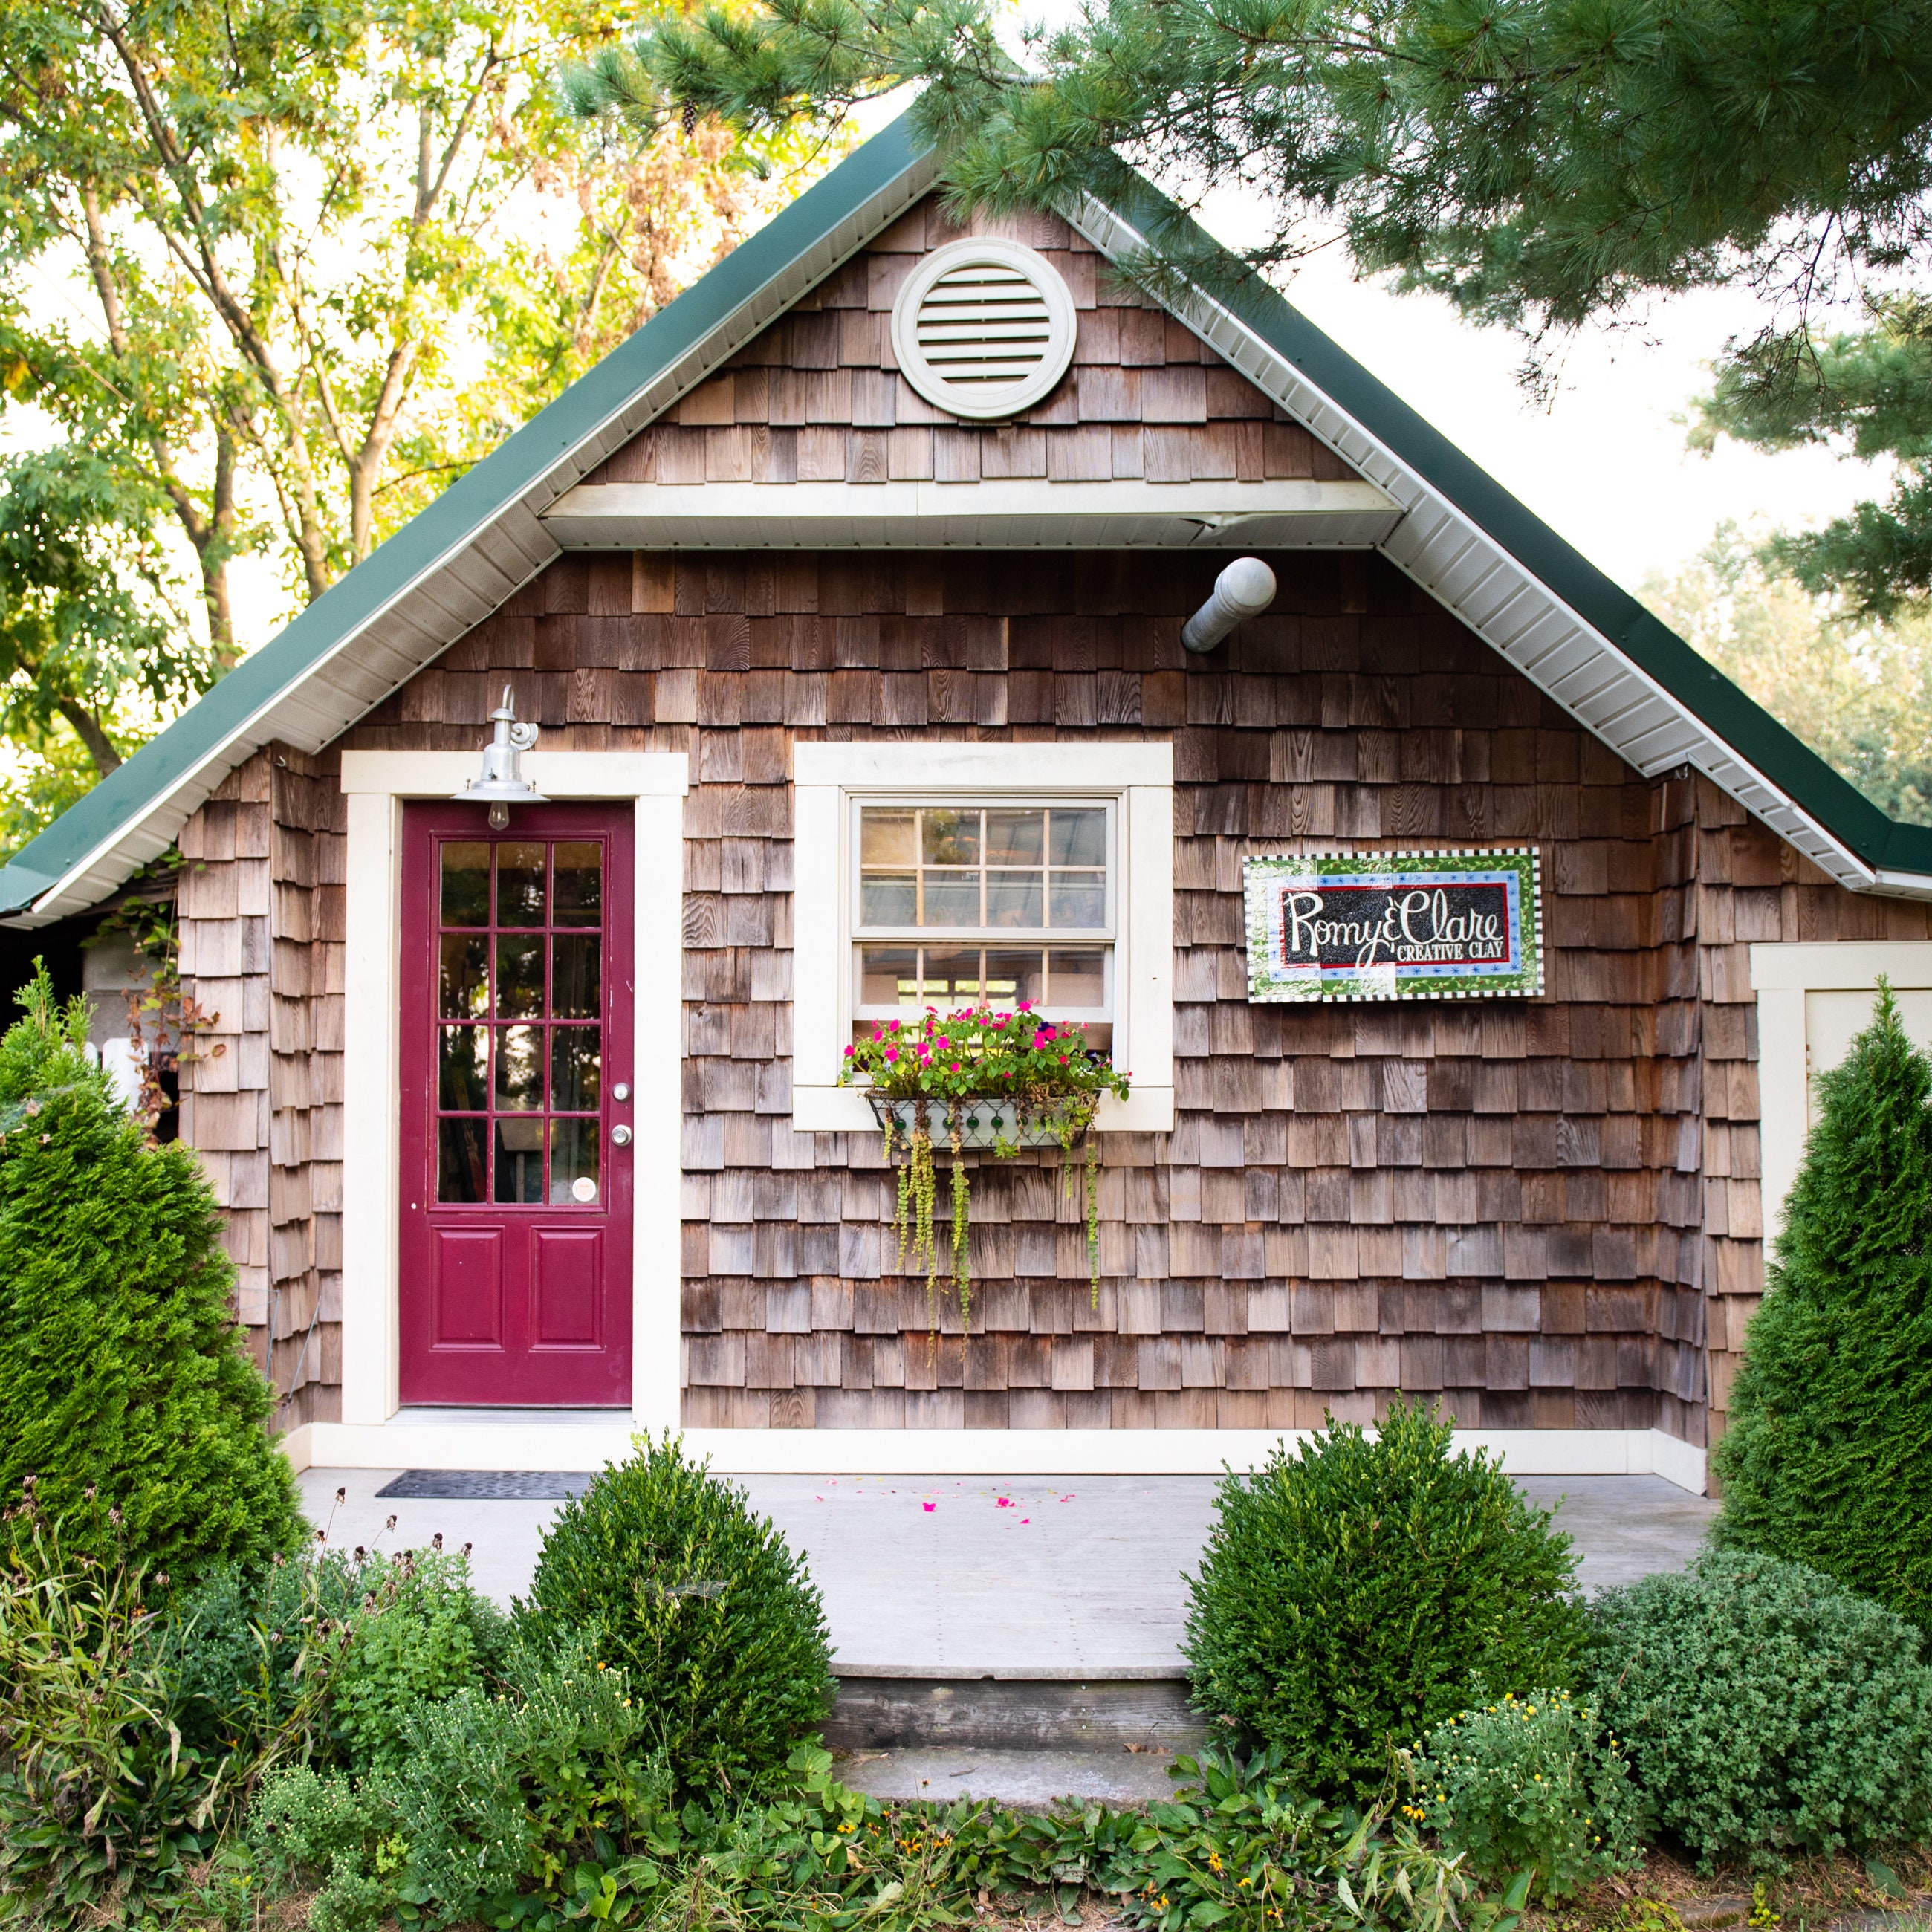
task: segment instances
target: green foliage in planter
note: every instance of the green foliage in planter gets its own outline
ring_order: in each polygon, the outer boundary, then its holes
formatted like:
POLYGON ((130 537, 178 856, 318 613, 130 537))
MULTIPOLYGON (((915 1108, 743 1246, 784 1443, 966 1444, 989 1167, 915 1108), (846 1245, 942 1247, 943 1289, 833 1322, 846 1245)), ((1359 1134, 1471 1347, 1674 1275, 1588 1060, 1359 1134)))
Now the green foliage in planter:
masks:
POLYGON ((245 1354, 231 1313, 235 1271, 222 1246, 220 1212, 191 1150, 178 1144, 155 1148, 110 1096, 85 1054, 86 1003, 58 1010, 44 970, 20 997, 26 1014, 0 1042, 0 1504, 19 1499, 30 1474, 48 1516, 80 1516, 91 1491, 102 1510, 116 1510, 130 1558, 184 1585, 223 1558, 259 1565, 307 1536, 292 1473, 266 1430, 273 1391, 245 1354))
POLYGON ((934 1310, 944 1258, 959 1299, 963 1327, 970 1330, 970 1277, 968 1259, 970 1180, 962 1157, 965 1114, 976 1103, 994 1102, 1011 1118, 1012 1132, 998 1138, 992 1151, 1010 1156, 1024 1139, 1045 1132, 1066 1153, 1086 1136, 1084 1209, 1092 1294, 1098 1304, 1097 1144, 1088 1132, 1102 1094, 1126 1098, 1130 1078, 1086 1043, 1082 1024, 1042 1022, 1024 1001, 1011 1012, 964 1008, 943 1018, 932 1008, 917 1022, 887 1022, 873 1028, 870 1038, 847 1047, 839 1084, 865 1078, 877 1102, 911 1103, 914 1119, 902 1142, 891 1115, 884 1118, 884 1155, 890 1163, 901 1153, 896 1220, 898 1269, 924 1268, 934 1310), (943 1251, 934 1223, 938 1192, 934 1139, 928 1111, 933 1102, 942 1108, 952 1154, 950 1241, 943 1251))
POLYGON ((1463 1708, 1473 1676, 1498 1694, 1575 1684, 1588 1628, 1574 1589, 1571 1544, 1484 1453, 1451 1454, 1451 1426, 1397 1401, 1376 1437, 1332 1420, 1292 1458, 1280 1449, 1252 1476, 1229 1473, 1217 1493, 1217 1516, 1191 1591, 1185 1648, 1196 1708, 1280 1749, 1292 1772, 1311 1790, 1360 1802, 1384 1788, 1395 1751, 1463 1708))
POLYGON ((1841 1066, 1818 1076, 1819 1117, 1786 1208, 1786 1226, 1767 1274, 1767 1294, 1746 1332, 1744 1366, 1733 1386, 1728 1425, 1714 1455, 1725 1503, 1716 1538, 1822 1570, 1932 1630, 1932 1066, 1906 1036, 1889 987, 1882 983, 1876 1013, 1841 1066))
POLYGON ((630 1460, 606 1468, 560 1512, 544 1538, 528 1603, 518 1605, 519 1627, 536 1640, 558 1644, 580 1633, 592 1643, 598 1660, 625 1670, 682 1789, 739 1790, 782 1768, 792 1746, 821 1721, 831 1687, 829 1642, 820 1599, 800 1562, 770 1520, 754 1516, 744 1493, 684 1457, 682 1442, 667 1432, 661 1442, 640 1436, 630 1460))
POLYGON ((1748 1552, 1708 1552, 1684 1574, 1654 1576, 1593 1600, 1594 1704, 1620 1743, 1658 1823, 1690 1849, 1704 1871, 1732 1858, 1772 1868, 1788 1856, 1922 1838, 1932 1822, 1932 1670, 1922 1660, 1916 1626, 1816 1570, 1748 1552))
POLYGON ((258 1700, 241 1690, 247 1666, 196 1676, 185 1660, 195 1648, 192 1622, 118 1552, 105 1557, 62 1548, 59 1535, 30 1504, 10 1516, 0 1569, 0 1924, 137 1923, 142 1903, 178 1892, 191 1868, 213 1852, 263 1774, 318 1747, 339 1629, 319 1616, 314 1571, 293 1564, 276 1573, 278 1626, 271 1630, 242 1615, 217 1648, 270 1660, 278 1682, 258 1700), (223 1720, 211 1725, 202 1694, 225 1678, 214 1693, 223 1720))
POLYGON ((1642 1807, 1624 1755, 1596 1712, 1567 1691, 1539 1690, 1478 1705, 1438 1725, 1407 1766, 1414 1794, 1407 1815, 1438 1835, 1446 1850, 1466 1855, 1473 1874, 1492 1883, 1528 1870, 1536 1898, 1558 1900, 1598 1880, 1641 1866, 1642 1807))

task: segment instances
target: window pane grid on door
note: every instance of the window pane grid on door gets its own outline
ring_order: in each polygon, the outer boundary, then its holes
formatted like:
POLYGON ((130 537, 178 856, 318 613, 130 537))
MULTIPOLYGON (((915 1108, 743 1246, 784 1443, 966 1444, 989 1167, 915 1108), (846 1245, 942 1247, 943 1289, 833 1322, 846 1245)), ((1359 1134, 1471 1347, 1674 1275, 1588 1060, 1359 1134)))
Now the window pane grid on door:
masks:
POLYGON ((596 1206, 602 1193, 602 843, 593 839, 446 839, 438 847, 437 1198, 446 1204, 596 1206))

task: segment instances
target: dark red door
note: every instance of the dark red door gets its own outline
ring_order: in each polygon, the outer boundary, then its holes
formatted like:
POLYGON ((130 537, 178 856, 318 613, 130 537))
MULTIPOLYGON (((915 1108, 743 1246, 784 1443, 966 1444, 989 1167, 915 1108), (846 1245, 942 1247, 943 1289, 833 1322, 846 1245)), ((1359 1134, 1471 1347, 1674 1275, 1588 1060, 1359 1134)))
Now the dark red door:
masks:
POLYGON ((490 832, 484 807, 442 802, 406 806, 402 890, 400 1394, 404 1403, 628 1407, 631 1400, 632 1172, 632 823, 628 808, 584 806, 520 806, 506 832, 490 832))

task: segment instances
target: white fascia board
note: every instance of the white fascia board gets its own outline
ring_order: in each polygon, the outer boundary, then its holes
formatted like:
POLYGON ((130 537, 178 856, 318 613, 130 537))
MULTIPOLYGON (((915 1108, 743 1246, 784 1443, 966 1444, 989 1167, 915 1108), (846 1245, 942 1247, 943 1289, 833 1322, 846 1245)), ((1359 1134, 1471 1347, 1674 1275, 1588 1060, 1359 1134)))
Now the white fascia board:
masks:
POLYGON ((1162 484, 1136 480, 1055 483, 1039 478, 960 484, 921 480, 856 483, 580 484, 566 492, 544 518, 546 529, 565 549, 817 548, 831 544, 885 547, 1111 547, 1258 544, 1263 547, 1375 546, 1388 536, 1402 514, 1382 490, 1367 482, 1305 478, 1162 484))

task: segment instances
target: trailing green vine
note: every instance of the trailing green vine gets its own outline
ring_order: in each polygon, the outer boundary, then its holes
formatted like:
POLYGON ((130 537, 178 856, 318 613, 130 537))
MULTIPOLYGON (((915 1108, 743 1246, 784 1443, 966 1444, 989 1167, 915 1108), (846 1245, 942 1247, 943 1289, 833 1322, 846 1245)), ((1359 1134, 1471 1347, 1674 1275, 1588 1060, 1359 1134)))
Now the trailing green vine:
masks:
POLYGON ((872 1029, 871 1037, 847 1048, 840 1084, 864 1078, 882 1128, 884 1159, 897 1169, 895 1222, 898 1270, 926 1273, 931 1325, 935 1334, 942 1258, 960 1305, 962 1328, 970 1330, 971 1288, 969 1255, 970 1174, 964 1156, 968 1144, 985 1145, 995 1157, 1011 1157, 1025 1145, 1058 1144, 1064 1157, 1066 1198, 1072 1198, 1074 1146, 1084 1140, 1084 1219, 1092 1301, 1097 1306, 1100 1270, 1097 1141, 1090 1130, 1102 1094, 1127 1096, 1130 1077, 1086 1043, 1083 1027, 1042 1022, 1024 1004, 1010 1012, 966 1009, 944 1018, 931 1009, 916 1022, 889 1022, 872 1029), (952 1154, 950 1241, 944 1250, 934 1221, 938 1196, 934 1127, 941 1127, 952 1154))

